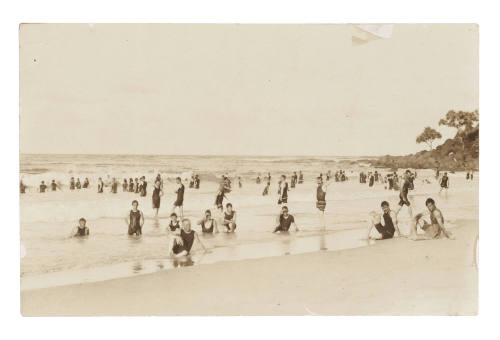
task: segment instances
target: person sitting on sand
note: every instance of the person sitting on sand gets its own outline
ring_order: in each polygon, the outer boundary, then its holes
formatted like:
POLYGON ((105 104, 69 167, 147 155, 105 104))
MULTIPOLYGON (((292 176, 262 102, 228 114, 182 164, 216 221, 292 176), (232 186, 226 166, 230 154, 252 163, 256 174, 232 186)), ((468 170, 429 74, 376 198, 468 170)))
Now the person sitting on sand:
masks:
POLYGON ((217 222, 211 215, 211 211, 206 209, 205 213, 205 217, 198 221, 196 224, 201 225, 203 234, 204 233, 208 233, 210 234, 215 233, 219 233, 219 231, 217 226, 217 222))
POLYGON ((89 229, 86 225, 86 219, 84 218, 80 218, 79 221, 79 225, 72 230, 71 237, 81 237, 88 236, 89 234, 89 229))
POLYGON ((39 187, 39 192, 41 193, 45 193, 45 191, 47 188, 47 187, 44 182, 45 181, 41 181, 41 183, 39 187))
POLYGON ((404 181, 402 186, 401 186, 399 198, 400 198, 399 207, 396 212, 397 216, 404 205, 407 205, 410 217, 413 218, 412 210, 409 199, 408 198, 408 192, 411 185, 410 179, 411 175, 411 174, 410 170, 406 170, 404 177, 404 181))
POLYGON ((424 213, 419 213, 415 218, 415 223, 412 228, 409 238, 413 240, 423 240, 434 239, 439 238, 442 232, 448 239, 455 239, 451 232, 445 229, 444 224, 444 218, 441 211, 436 207, 435 202, 432 198, 428 198, 425 203, 428 210, 428 212, 424 213), (424 235, 417 235, 417 227, 424 231, 424 235), (429 217, 430 222, 426 220, 426 217, 429 217))
POLYGON ((226 206, 226 210, 224 214, 224 216, 223 225, 227 227, 227 232, 234 232, 234 231, 236 227, 236 212, 233 208, 231 203, 227 203, 226 206))
POLYGON ((200 240, 197 233, 191 229, 191 221, 187 218, 182 219, 182 227, 180 231, 180 234, 173 237, 171 239, 169 246, 170 251, 169 252, 170 256, 177 257, 187 256, 190 252, 194 243, 195 239, 199 242, 205 252, 208 251, 200 240))
POLYGON ((144 224, 144 217, 142 211, 138 210, 138 204, 139 204, 137 200, 133 200, 135 201, 132 201, 132 210, 130 210, 129 214, 125 219, 126 222, 128 226, 128 235, 133 235, 140 236, 142 233, 142 228, 144 224))
POLYGON ((176 178, 177 187, 174 192, 177 195, 176 200, 173 204, 172 212, 173 214, 177 208, 179 211, 179 215, 182 219, 183 215, 183 203, 184 197, 185 187, 180 177, 176 178))
POLYGON ((397 216, 396 216, 395 212, 391 210, 387 201, 383 201, 381 204, 381 208, 383 213, 382 215, 374 211, 370 212, 370 218, 371 216, 370 224, 367 231, 367 239, 369 239, 371 232, 374 226, 380 234, 380 236, 373 239, 384 239, 393 238, 394 234, 397 233, 397 236, 401 236, 398 226, 397 216), (384 224, 381 223, 382 216, 384 220, 384 224))
POLYGON ((295 231, 298 232, 299 230, 296 224, 293 216, 289 214, 288 207, 283 205, 281 214, 277 217, 276 222, 276 226, 273 232, 273 233, 280 232, 288 232, 290 228, 291 225, 293 224, 295 231))
POLYGON ((172 213, 170 216, 170 221, 167 230, 168 233, 172 233, 177 234, 180 232, 180 223, 178 217, 176 213, 172 213))

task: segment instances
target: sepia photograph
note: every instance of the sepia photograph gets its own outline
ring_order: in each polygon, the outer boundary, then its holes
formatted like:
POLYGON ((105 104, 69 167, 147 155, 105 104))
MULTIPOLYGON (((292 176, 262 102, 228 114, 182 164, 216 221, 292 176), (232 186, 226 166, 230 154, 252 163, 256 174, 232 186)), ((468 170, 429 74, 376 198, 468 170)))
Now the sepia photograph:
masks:
POLYGON ((364 316, 377 315, 474 316, 478 314, 479 170, 479 25, 471 23, 228 24, 76 23, 28 23, 19 24, 19 169, 20 311, 23 316, 364 316))

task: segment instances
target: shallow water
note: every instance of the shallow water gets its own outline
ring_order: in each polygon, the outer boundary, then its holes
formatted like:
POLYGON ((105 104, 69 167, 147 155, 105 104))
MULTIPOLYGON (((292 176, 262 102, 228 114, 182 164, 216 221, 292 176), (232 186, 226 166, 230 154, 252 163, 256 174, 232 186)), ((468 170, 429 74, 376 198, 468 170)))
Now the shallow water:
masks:
MULTIPOLYGON (((277 183, 273 180, 269 197, 260 196, 264 185, 256 185, 253 180, 244 179, 241 190, 236 184, 228 197, 237 212, 237 229, 235 234, 221 233, 211 237, 202 237, 202 242, 212 251, 208 254, 201 254, 201 249, 196 247, 190 261, 185 262, 168 259, 166 228, 174 196, 172 183, 166 181, 158 220, 154 218, 151 203, 151 191, 144 199, 133 193, 97 194, 94 189, 75 191, 66 190, 42 194, 31 192, 21 196, 21 243, 22 253, 21 266, 22 288, 27 289, 79 282, 95 281, 146 273, 188 265, 311 252, 323 249, 344 249, 368 245, 360 239, 365 236, 368 212, 372 210, 380 211, 380 202, 387 199, 394 210, 399 200, 398 192, 385 190, 383 184, 376 183, 373 188, 360 184, 354 176, 347 182, 331 184, 327 192, 326 229, 322 228, 315 204, 315 184, 312 179, 314 170, 310 170, 306 182, 290 192, 288 206, 301 231, 287 235, 271 234, 278 210, 277 202, 277 183), (124 220, 133 199, 138 199, 146 219, 141 239, 131 238, 126 234, 127 226, 124 220), (85 239, 68 238, 79 217, 86 217, 91 235, 85 239)), ((439 189, 431 171, 419 171, 414 191, 410 192, 410 199, 415 213, 425 210, 424 202, 427 197, 432 196, 445 216, 446 225, 452 229, 457 219, 478 219, 478 174, 473 182, 466 182, 464 173, 451 174, 451 187, 447 194, 438 194, 439 189)), ((191 219, 195 230, 201 230, 194 222, 203 216, 203 211, 208 208, 213 210, 217 182, 207 180, 202 182, 200 190, 186 188, 185 203, 185 215, 191 219)), ((409 232, 409 214, 404 207, 399 216, 401 232, 409 232)), ((285 162, 279 166, 291 166, 285 162)))

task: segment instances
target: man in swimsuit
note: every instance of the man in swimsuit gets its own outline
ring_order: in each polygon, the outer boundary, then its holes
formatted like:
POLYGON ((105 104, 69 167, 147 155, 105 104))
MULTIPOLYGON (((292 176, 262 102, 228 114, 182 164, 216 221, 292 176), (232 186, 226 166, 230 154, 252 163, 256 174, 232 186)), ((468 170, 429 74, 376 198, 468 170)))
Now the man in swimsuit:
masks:
POLYGON ((404 205, 408 206, 408 209, 410 217, 413 218, 412 210, 409 199, 408 198, 408 192, 411 184, 410 183, 410 178, 411 174, 410 170, 406 170, 404 177, 404 182, 402 186, 401 186, 399 198, 400 198, 399 205, 399 207, 396 212, 397 216, 404 205))
POLYGON ((51 185, 51 189, 52 191, 56 191, 58 186, 57 185, 55 181, 56 180, 52 180, 51 185))
POLYGON ((204 245, 200 240, 197 233, 191 229, 191 221, 185 217, 182 221, 182 227, 179 235, 172 236, 169 246, 170 251, 169 252, 170 256, 174 257, 178 257, 187 256, 191 250, 195 240, 199 242, 205 252, 209 252, 204 245))
POLYGON ((326 205, 326 194, 328 187, 332 182, 327 182, 329 183, 324 184, 321 176, 317 177, 317 191, 316 195, 317 199, 316 206, 320 213, 320 223, 324 229, 326 226, 325 218, 324 216, 326 205))
POLYGON ((39 187, 39 192, 41 193, 45 193, 45 191, 47 188, 47 187, 44 182, 45 181, 41 181, 41 183, 39 187))
POLYGON ((133 235, 140 236, 142 233, 142 228, 144 224, 144 217, 142 211, 138 210, 138 204, 139 204, 137 200, 133 200, 135 201, 132 201, 132 211, 131 209, 129 213, 125 218, 125 220, 128 226, 128 235, 133 235))
POLYGON ((440 210, 436 207, 435 202, 432 198, 428 198, 425 203, 428 210, 428 213, 422 213, 418 214, 415 218, 415 224, 413 225, 411 233, 409 238, 413 240, 423 240, 434 239, 439 238, 442 232, 448 239, 455 239, 451 232, 445 229, 444 224, 444 218, 440 210), (424 235, 417 235, 417 226, 424 231, 424 235), (427 215, 430 219, 430 223, 424 219, 427 215))
POLYGON ((371 212, 370 215, 371 217, 370 224, 367 231, 367 239, 369 239, 371 232, 374 226, 381 236, 374 238, 376 239, 385 239, 392 238, 396 232, 397 236, 401 236, 400 231, 398 225, 397 217, 394 211, 391 210, 387 201, 384 201, 381 203, 382 215, 375 212, 371 212), (382 216, 384 220, 384 224, 381 223, 382 216))
POLYGON ((176 180, 177 185, 177 189, 173 192, 177 195, 176 200, 173 204, 172 212, 173 214, 177 208, 179 211, 179 215, 182 219, 183 215, 183 204, 185 187, 180 177, 177 177, 176 180))
POLYGON ((441 179, 440 184, 440 189, 439 194, 441 194, 442 190, 445 189, 445 193, 447 194, 449 186, 449 177, 447 176, 447 172, 445 172, 441 179))
POLYGON ((217 221, 213 218, 211 216, 211 211, 206 209, 205 213, 205 217, 198 221, 197 225, 201 225, 203 234, 204 233, 219 233, 219 231, 217 225, 217 221))
POLYGON ((293 224, 295 231, 298 232, 299 230, 296 224, 293 216, 289 214, 287 206, 283 206, 281 214, 277 217, 276 224, 276 226, 273 232, 273 233, 282 232, 288 232, 290 228, 291 225, 293 224))
POLYGON ((152 197, 152 207, 155 213, 154 216, 157 217, 159 212, 161 197, 163 195, 161 177, 159 179, 158 176, 155 180, 152 197))
POLYGON ((89 229, 86 225, 86 221, 85 218, 80 218, 79 221, 79 225, 72 230, 71 237, 84 237, 89 235, 89 229))
POLYGON ((226 212, 224 213, 224 217, 223 224, 226 228, 228 233, 229 232, 234 232, 234 231, 236 227, 236 211, 234 211, 231 203, 227 203, 226 206, 226 212))

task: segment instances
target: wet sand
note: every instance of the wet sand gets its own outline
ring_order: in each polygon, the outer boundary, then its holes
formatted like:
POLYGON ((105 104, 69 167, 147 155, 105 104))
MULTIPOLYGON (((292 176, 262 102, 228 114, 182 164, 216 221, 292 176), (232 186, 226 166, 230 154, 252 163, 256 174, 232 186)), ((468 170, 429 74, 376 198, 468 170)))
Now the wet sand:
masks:
POLYGON ((403 238, 380 241, 365 247, 345 250, 329 251, 183 267, 134 277, 26 291, 21 292, 22 314, 26 316, 125 315, 306 315, 310 314, 329 315, 477 315, 478 273, 475 264, 475 241, 478 234, 478 221, 457 221, 457 228, 452 228, 457 240, 442 239, 416 242, 403 238))

